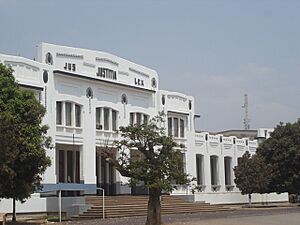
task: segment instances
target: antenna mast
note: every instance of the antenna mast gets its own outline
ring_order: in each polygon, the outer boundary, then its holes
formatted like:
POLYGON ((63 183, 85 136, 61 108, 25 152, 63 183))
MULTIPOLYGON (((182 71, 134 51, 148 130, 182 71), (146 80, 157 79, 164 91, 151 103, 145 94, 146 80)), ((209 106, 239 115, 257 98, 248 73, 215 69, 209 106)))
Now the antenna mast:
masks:
POLYGON ((250 128, 250 121, 248 111, 248 96, 246 93, 244 96, 244 105, 241 107, 245 109, 243 122, 244 126, 245 131, 246 130, 249 130, 250 128))

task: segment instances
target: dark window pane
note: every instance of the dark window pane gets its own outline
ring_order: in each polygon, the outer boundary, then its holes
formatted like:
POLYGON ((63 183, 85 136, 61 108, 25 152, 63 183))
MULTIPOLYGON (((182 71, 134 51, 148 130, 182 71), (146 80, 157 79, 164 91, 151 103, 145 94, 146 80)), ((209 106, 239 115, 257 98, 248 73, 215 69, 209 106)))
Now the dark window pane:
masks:
POLYGON ((136 113, 136 123, 137 125, 141 125, 141 113, 136 113))
POLYGON ((117 111, 113 110, 112 111, 112 130, 115 131, 117 130, 117 111))
POLYGON ((172 136, 172 118, 170 118, 172 117, 168 118, 168 135, 171 136, 172 136))
POLYGON ((66 122, 66 126, 71 126, 72 124, 72 104, 70 102, 66 102, 65 105, 65 110, 66 122))
POLYGON ((134 113, 130 113, 130 125, 133 125, 134 123, 134 113))
POLYGON ((56 124, 58 125, 62 125, 62 102, 56 102, 56 124))
POLYGON ((75 107, 75 117, 76 127, 81 127, 81 106, 76 104, 75 107))
POLYGON ((178 118, 174 118, 174 137, 178 137, 179 133, 178 135, 179 132, 178 119, 178 118))
POLYGON ((185 130, 184 125, 184 120, 180 119, 180 137, 182 137, 182 139, 185 135, 184 130, 185 132, 184 128, 185 130))
POLYGON ((109 117, 110 117, 109 113, 109 109, 108 108, 104 108, 104 130, 109 130, 109 117))

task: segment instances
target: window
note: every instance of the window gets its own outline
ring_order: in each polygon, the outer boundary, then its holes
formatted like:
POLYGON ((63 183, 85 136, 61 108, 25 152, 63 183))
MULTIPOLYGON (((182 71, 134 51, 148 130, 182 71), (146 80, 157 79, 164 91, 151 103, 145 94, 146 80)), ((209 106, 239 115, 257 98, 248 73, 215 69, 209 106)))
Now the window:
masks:
POLYGON ((184 120, 182 119, 180 119, 180 137, 184 138, 183 137, 185 136, 184 127, 184 120))
POLYGON ((75 126, 77 127, 81 127, 81 106, 76 104, 75 105, 75 126))
POLYGON ((177 137, 184 138, 185 136, 185 119, 181 117, 176 117, 170 116, 172 117, 168 117, 168 134, 169 136, 174 135, 172 136, 179 138, 177 137))
POLYGON ((210 156, 210 160, 211 176, 211 185, 218 185, 219 180, 218 177, 218 157, 216 156, 210 156))
POLYGON ((134 113, 130 113, 130 125, 133 125, 134 123, 134 113))
POLYGON ((67 110, 65 110, 66 126, 72 126, 72 104, 70 102, 66 102, 65 105, 65 109, 67 110))
POLYGON ((197 154, 196 157, 196 165, 197 181, 197 185, 204 185, 204 168, 203 161, 204 163, 203 157, 204 159, 203 155, 197 154))
POLYGON ((178 118, 174 118, 174 137, 178 137, 179 129, 178 122, 178 118))
POLYGON ((171 136, 172 136, 172 119, 170 116, 168 119, 168 135, 171 136))
POLYGON ((115 131, 117 130, 117 111, 113 110, 112 111, 112 130, 115 131))
POLYGON ((110 117, 109 112, 109 108, 104 108, 104 130, 109 130, 109 115, 110 117))
POLYGON ((232 158, 230 157, 224 157, 224 162, 225 178, 225 185, 232 185, 232 165, 231 167, 232 162, 232 158))
POLYGON ((82 107, 81 105, 70 102, 66 102, 58 101, 56 103, 56 124, 58 125, 73 126, 77 127, 81 127, 81 123, 82 119, 81 120, 82 107), (63 120, 64 118, 64 122, 63 120))
POLYGON ((56 124, 58 125, 62 125, 62 102, 56 102, 56 124))
POLYGON ((141 113, 136 113, 136 123, 137 125, 141 125, 141 113))
POLYGON ((146 114, 138 112, 134 113, 136 112, 131 112, 130 115, 130 125, 134 125, 135 124, 139 125, 143 124, 147 124, 149 119, 149 116, 146 114))
POLYGON ((143 117, 143 124, 147 124, 148 122, 148 116, 144 114, 143 117))
POLYGON ((101 123, 101 108, 96 108, 96 129, 102 130, 103 128, 102 124, 101 123))
POLYGON ((99 130, 116 131, 118 128, 118 121, 117 123, 118 117, 118 111, 114 110, 110 108, 103 107, 99 107, 97 108, 96 109, 96 129, 99 130))

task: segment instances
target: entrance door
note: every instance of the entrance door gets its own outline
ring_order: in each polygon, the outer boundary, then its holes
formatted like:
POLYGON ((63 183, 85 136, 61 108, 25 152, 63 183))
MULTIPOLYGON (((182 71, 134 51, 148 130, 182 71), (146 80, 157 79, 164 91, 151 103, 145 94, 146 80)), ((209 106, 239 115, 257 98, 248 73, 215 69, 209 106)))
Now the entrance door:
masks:
MULTIPOLYGON (((100 187, 104 189, 105 191, 105 195, 116 195, 116 171, 113 165, 109 163, 107 163, 103 157, 100 156, 102 155, 97 153, 96 162, 96 169, 97 183, 97 187, 100 187)), ((96 192, 98 195, 102 195, 102 193, 100 190, 96 192)))

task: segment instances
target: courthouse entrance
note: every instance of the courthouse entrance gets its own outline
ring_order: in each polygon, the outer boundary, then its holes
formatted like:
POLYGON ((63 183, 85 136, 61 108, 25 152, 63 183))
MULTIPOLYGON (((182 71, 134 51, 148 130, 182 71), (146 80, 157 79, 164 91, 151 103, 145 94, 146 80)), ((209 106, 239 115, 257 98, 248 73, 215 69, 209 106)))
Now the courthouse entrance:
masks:
MULTIPOLYGON (((97 147, 96 152, 96 171, 97 183, 97 187, 103 188, 105 191, 105 195, 115 195, 117 194, 116 189, 116 170, 112 164, 107 162, 104 157, 101 153, 103 149, 102 147, 97 147)), ((101 191, 97 191, 97 195, 102 195, 101 191)))

